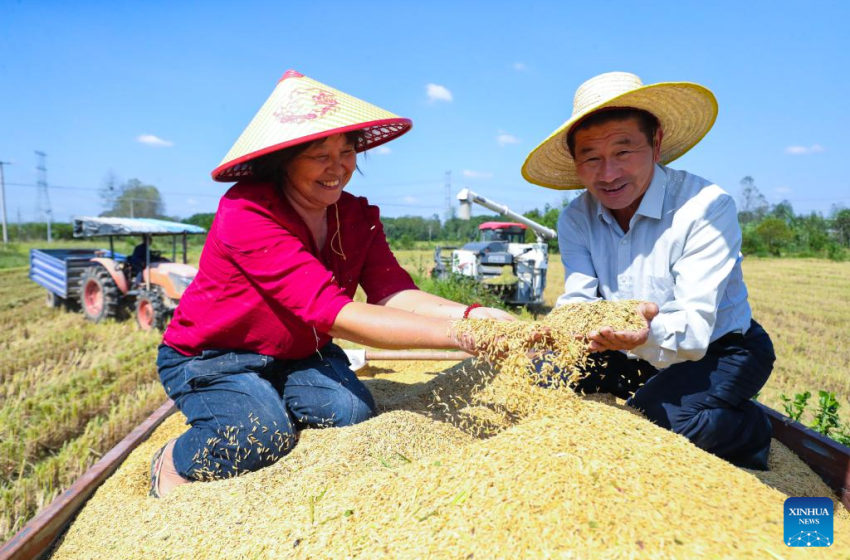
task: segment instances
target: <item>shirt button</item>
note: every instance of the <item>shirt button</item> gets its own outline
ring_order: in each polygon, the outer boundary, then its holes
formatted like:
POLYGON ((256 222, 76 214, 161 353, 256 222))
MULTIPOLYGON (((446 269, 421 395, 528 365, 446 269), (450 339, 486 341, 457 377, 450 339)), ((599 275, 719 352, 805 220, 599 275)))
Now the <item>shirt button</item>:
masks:
POLYGON ((621 244, 625 245, 628 244, 628 239, 624 238, 623 238, 621 242, 621 244))

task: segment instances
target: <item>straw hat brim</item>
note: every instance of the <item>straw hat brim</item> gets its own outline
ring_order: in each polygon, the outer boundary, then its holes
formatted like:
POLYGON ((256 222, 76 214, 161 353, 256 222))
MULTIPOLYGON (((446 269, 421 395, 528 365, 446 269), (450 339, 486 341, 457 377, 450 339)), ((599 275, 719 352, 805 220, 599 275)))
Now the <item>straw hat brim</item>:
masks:
POLYGON ((310 142, 331 136, 361 130, 373 139, 362 140, 355 148, 358 153, 380 146, 406 133, 412 128, 412 120, 405 118, 392 118, 340 127, 297 138, 260 149, 227 162, 214 169, 211 174, 214 180, 229 182, 237 179, 242 175, 239 171, 244 171, 244 176, 252 175, 252 170, 247 163, 267 154, 301 144, 310 142), (384 133, 375 135, 373 131, 381 131, 384 133))
POLYGON ((522 176, 529 182, 552 189, 567 190, 584 188, 577 175, 575 162, 568 150, 566 138, 572 127, 592 113, 607 108, 632 108, 644 110, 658 117, 663 133, 659 162, 666 164, 679 158, 691 149, 709 132, 717 118, 718 104, 712 92, 699 84, 684 82, 666 82, 643 86, 589 107, 583 111, 574 115, 534 149, 527 157, 522 167, 522 176))

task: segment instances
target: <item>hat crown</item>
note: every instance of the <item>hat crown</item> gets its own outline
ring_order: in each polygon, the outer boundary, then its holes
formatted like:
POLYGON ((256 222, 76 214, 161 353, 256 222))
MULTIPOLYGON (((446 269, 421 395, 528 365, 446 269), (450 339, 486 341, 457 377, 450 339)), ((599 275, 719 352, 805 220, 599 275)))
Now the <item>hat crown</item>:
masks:
POLYGON ((643 83, 637 75, 625 72, 609 72, 594 77, 581 84, 575 93, 573 108, 573 116, 580 115, 615 97, 643 87, 643 83))

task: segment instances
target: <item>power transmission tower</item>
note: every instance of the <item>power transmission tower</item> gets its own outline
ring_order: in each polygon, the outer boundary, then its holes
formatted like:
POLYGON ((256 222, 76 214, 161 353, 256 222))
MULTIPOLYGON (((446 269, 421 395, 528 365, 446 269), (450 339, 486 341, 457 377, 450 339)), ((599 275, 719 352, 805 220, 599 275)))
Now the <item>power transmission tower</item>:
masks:
POLYGON ((6 215, 5 186, 3 165, 9 165, 9 162, 0 161, 0 211, 2 211, 2 233, 4 246, 8 244, 7 216, 6 215))
POLYGON ((446 216, 446 220, 452 219, 452 209, 451 186, 451 171, 445 171, 445 194, 446 216))
POLYGON ((37 183, 38 195, 38 211, 45 213, 47 220, 47 243, 52 242, 51 228, 52 224, 52 213, 46 176, 46 153, 39 151, 34 151, 38 158, 38 179, 37 183))

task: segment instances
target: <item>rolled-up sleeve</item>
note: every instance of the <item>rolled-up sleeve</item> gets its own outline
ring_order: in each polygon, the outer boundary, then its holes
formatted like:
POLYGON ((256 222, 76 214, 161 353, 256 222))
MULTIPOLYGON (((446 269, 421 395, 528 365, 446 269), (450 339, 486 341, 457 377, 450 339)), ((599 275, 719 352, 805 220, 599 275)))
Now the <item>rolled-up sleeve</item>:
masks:
POLYGON ((401 291, 418 289, 411 277, 400 265, 388 245, 382 225, 380 221, 377 207, 369 206, 367 212, 368 218, 373 236, 360 277, 360 284, 367 296, 367 303, 375 304, 388 297, 401 291))
POLYGON ((564 305, 569 303, 590 302, 600 299, 598 292, 599 282, 593 262, 587 237, 587 228, 580 227, 576 220, 583 218, 573 215, 569 206, 560 213, 558 224, 558 233, 559 247, 565 272, 565 280, 564 293, 558 298, 556 306, 564 305))
MULTIPOLYGON (((340 310, 352 300, 334 280, 333 274, 314 256, 307 249, 299 237, 281 225, 261 202, 237 198, 223 201, 216 219, 219 239, 236 266, 268 303, 271 308, 283 313, 290 313, 308 325, 324 333, 330 330, 340 310)), ((236 296, 232 305, 243 305, 236 296)))
POLYGON ((659 369, 684 361, 701 359, 705 355, 716 323, 719 301, 726 288, 730 274, 738 258, 742 242, 734 200, 728 195, 724 194, 713 201, 700 219, 695 220, 685 242, 682 255, 673 263, 671 271, 674 282, 674 298, 662 305, 656 318, 652 321, 648 341, 631 352, 659 369))

